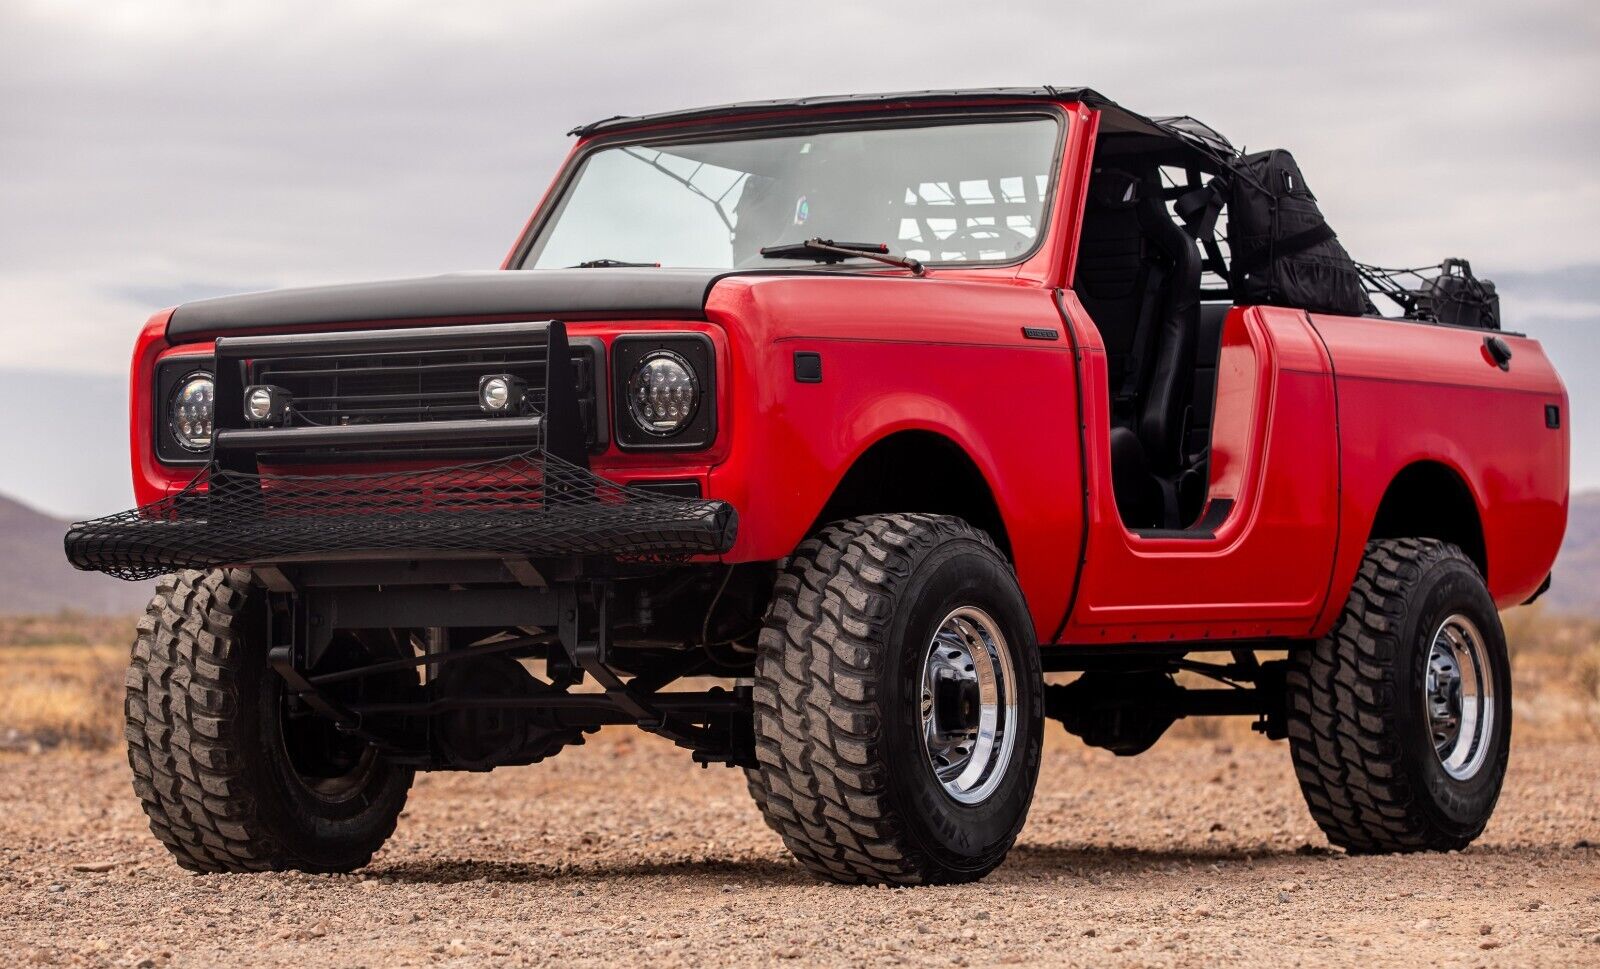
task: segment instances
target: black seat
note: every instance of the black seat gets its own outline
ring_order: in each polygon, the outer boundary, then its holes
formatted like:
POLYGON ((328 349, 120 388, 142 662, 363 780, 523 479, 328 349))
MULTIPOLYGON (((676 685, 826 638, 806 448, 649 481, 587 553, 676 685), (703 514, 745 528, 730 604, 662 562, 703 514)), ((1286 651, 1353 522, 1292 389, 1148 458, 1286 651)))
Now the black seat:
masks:
POLYGON ((1181 528, 1177 481, 1188 466, 1184 429, 1192 397, 1199 310, 1201 256, 1194 239, 1170 217, 1153 172, 1146 178, 1122 169, 1100 168, 1091 179, 1081 242, 1075 291, 1099 329, 1106 346, 1112 402, 1112 468, 1119 511, 1129 528, 1181 528))

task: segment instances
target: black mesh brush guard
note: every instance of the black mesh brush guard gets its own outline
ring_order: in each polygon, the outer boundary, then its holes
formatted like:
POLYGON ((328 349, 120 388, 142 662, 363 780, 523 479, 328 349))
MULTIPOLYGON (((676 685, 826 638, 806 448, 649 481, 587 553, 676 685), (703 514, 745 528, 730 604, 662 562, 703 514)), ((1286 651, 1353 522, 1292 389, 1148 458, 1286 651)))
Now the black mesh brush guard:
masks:
POLYGON ((137 580, 187 568, 322 561, 517 557, 541 559, 586 556, 659 561, 728 551, 736 534, 736 511, 721 501, 676 498, 618 485, 590 472, 569 346, 562 322, 218 338, 215 345, 216 427, 211 464, 182 491, 133 510, 74 524, 65 537, 66 556, 76 568, 137 580), (297 426, 251 426, 244 420, 242 404, 251 366, 320 354, 326 371, 348 376, 371 369, 369 357, 537 345, 546 364, 542 407, 517 417, 297 426), (317 453, 336 460, 377 446, 389 463, 427 461, 430 453, 468 441, 501 448, 501 456, 472 463, 416 470, 324 475, 288 474, 261 468, 263 455, 317 453), (361 361, 357 368, 338 369, 341 355, 361 361))
POLYGON ((129 511, 74 524, 65 537, 66 554, 75 567, 137 581, 181 569, 303 561, 355 561, 380 558, 549 557, 588 556, 659 560, 725 552, 731 547, 737 526, 734 509, 722 501, 674 498, 623 487, 539 450, 500 459, 439 469, 368 474, 294 476, 209 469, 180 493, 129 511))

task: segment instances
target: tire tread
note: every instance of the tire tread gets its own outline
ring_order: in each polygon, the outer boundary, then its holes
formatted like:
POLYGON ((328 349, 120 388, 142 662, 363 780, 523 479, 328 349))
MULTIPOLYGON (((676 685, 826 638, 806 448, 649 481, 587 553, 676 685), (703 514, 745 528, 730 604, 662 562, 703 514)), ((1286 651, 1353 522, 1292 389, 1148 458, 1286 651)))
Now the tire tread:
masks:
MULTIPOLYGON (((207 873, 319 868, 292 854, 266 823, 245 768, 246 746, 241 719, 246 710, 240 682, 241 664, 254 658, 243 647, 244 608, 252 590, 249 571, 235 570, 186 571, 163 577, 138 624, 125 681, 125 733, 134 786, 155 836, 164 843, 181 868, 207 873)), ((393 831, 400 812, 396 809, 381 834, 353 867, 360 867, 393 831)))
POLYGON ((882 729, 887 714, 880 700, 875 672, 887 662, 887 630, 895 613, 895 601, 921 557, 943 542, 966 539, 995 550, 989 537, 955 517, 912 513, 868 516, 834 523, 802 543, 782 564, 760 639, 754 688, 757 767, 745 771, 749 789, 768 824, 804 866, 825 879, 843 883, 921 884, 970 880, 987 872, 1008 850, 1014 837, 995 847, 981 872, 952 871, 937 863, 916 842, 891 800, 886 765, 888 757, 882 729))
POLYGON ((1474 839, 1439 829, 1423 806, 1417 779, 1407 776, 1394 713, 1397 704, 1396 667, 1409 659, 1409 645, 1399 640, 1411 606, 1407 593, 1418 585, 1427 570, 1452 558, 1477 571, 1469 559, 1454 545, 1428 538, 1381 539, 1369 543, 1344 609, 1333 630, 1310 648, 1292 654, 1286 677, 1289 741, 1296 775, 1311 814, 1332 844, 1358 854, 1462 849, 1474 839))

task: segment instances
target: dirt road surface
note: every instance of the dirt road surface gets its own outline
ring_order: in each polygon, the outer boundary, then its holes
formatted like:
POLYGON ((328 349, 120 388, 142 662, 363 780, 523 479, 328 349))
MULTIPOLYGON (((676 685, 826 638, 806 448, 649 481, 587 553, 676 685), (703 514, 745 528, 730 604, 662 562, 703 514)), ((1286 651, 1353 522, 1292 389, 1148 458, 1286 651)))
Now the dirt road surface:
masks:
POLYGON ((841 888, 816 883, 795 866, 760 820, 735 771, 694 768, 685 754, 644 735, 603 735, 547 764, 486 774, 420 777, 396 837, 367 870, 352 876, 190 876, 177 869, 148 834, 120 759, 110 754, 2 755, 0 766, 0 945, 20 964, 163 966, 611 965, 1247 965, 1600 966, 1600 746, 1590 741, 1516 748, 1506 793, 1485 838, 1464 854, 1354 859, 1329 850, 1303 810, 1283 746, 1256 739, 1225 742, 1170 739, 1140 758, 1119 760, 1054 731, 1029 825, 1005 866, 977 886, 926 889, 841 888))

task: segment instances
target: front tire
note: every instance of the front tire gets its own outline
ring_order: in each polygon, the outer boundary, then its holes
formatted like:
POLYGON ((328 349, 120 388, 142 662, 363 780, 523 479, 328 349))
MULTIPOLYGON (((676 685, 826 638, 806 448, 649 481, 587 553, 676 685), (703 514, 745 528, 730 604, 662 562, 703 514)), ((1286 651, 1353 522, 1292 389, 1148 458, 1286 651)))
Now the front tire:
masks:
POLYGON ((181 867, 200 873, 295 869, 316 872, 345 872, 364 866, 393 831, 413 778, 413 771, 389 763, 375 750, 320 729, 316 722, 287 718, 283 681, 269 668, 266 655, 264 598, 244 570, 188 571, 163 578, 139 625, 126 681, 125 726, 134 784, 152 828, 181 867))
POLYGON ((1410 538, 1370 542, 1345 608, 1333 631, 1309 649, 1293 655, 1287 676, 1289 740, 1297 774, 1310 811, 1332 844, 1356 854, 1464 849, 1483 832, 1501 789, 1508 759, 1511 719, 1511 686, 1506 643, 1497 610, 1476 567, 1456 546, 1435 540, 1410 538))
POLYGON ((758 767, 747 772, 751 790, 767 821, 801 862, 820 877, 846 883, 932 884, 977 881, 1000 864, 1023 826, 1037 777, 1042 737, 1042 676, 1030 618, 1012 570, 985 535, 956 518, 923 514, 865 516, 831 525, 804 542, 783 565, 758 649, 754 695, 758 767))

